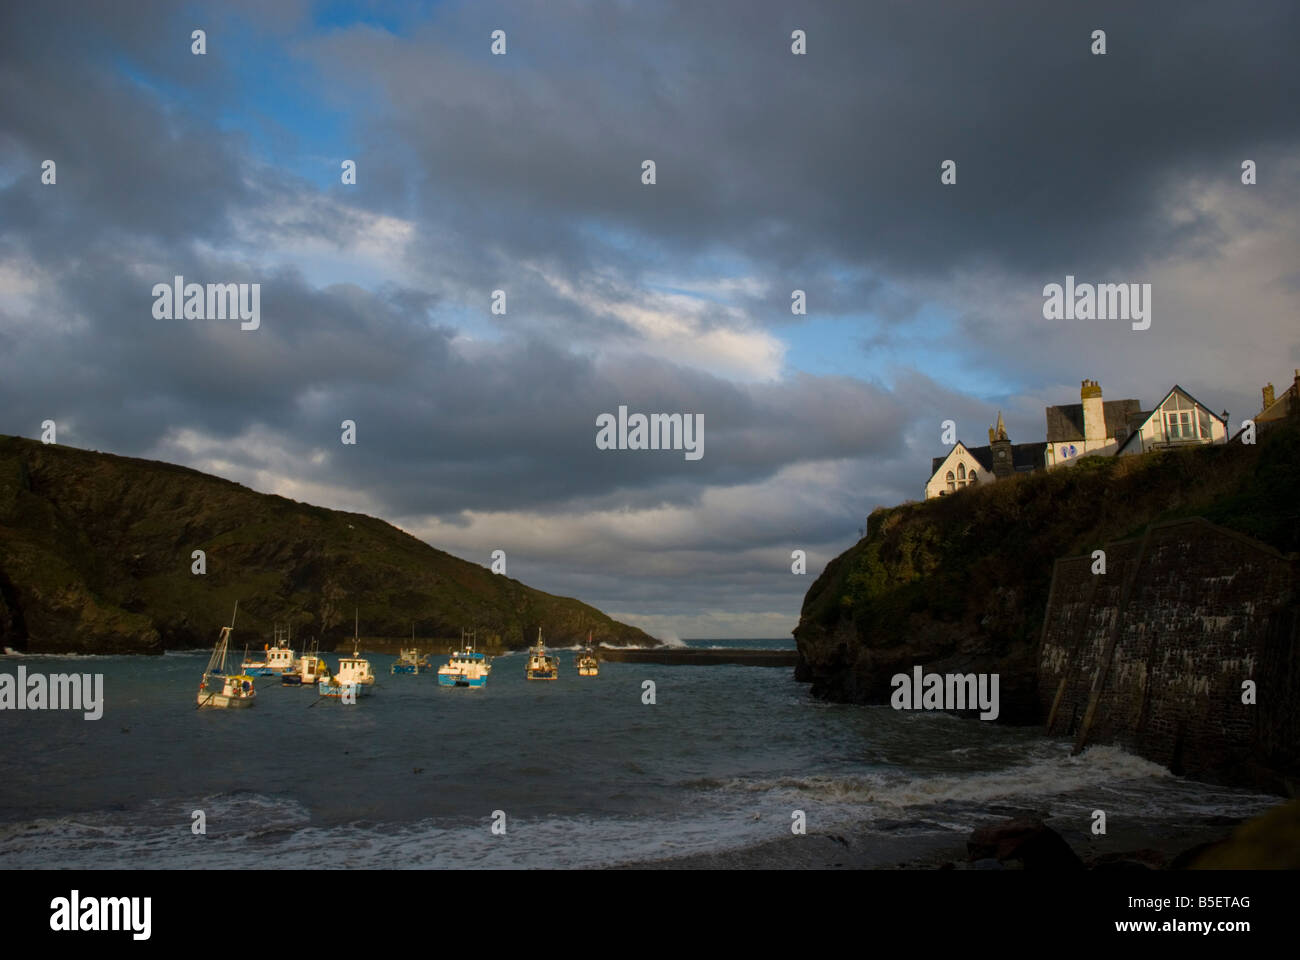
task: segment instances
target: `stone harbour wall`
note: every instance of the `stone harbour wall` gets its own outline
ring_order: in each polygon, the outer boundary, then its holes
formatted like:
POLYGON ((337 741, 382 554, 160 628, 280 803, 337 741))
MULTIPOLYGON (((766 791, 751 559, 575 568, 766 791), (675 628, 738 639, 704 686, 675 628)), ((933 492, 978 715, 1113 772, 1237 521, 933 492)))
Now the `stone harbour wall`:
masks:
POLYGON ((1094 743, 1116 744, 1192 778, 1293 793, 1300 780, 1300 656, 1297 652, 1297 564, 1265 544, 1197 518, 1154 524, 1139 538, 1105 544, 1105 573, 1093 573, 1093 555, 1058 559, 1055 566, 1039 652, 1038 693, 1050 735, 1073 736, 1076 751, 1094 743), (1243 702, 1245 680, 1255 682, 1254 704, 1243 702))

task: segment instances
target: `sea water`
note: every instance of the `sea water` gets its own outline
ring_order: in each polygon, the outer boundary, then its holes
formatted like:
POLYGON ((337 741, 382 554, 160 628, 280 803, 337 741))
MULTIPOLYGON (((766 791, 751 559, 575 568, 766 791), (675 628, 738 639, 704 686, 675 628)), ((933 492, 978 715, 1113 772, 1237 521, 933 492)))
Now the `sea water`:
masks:
MULTIPOLYGON (((791 836, 792 812, 802 810, 810 834, 864 826, 891 837, 948 832, 960 844, 973 827, 1025 809, 1086 821, 1093 808, 1103 807, 1111 821, 1172 825, 1251 816, 1279 802, 1276 798, 1181 780, 1157 765, 1107 746, 1070 756, 1070 744, 1037 731, 935 714, 815 701, 787 668, 602 663, 598 678, 578 677, 574 649, 561 651, 558 681, 527 681, 522 653, 497 657, 484 689, 442 688, 433 673, 390 677, 391 656, 369 655, 379 683, 353 706, 319 697, 313 687, 282 687, 277 677, 257 678, 257 705, 245 710, 195 710, 195 695, 208 651, 149 657, 0 657, 0 672, 103 673, 105 710, 96 722, 66 710, 0 714, 0 868, 593 867, 728 850, 791 836)), ((691 647, 790 647, 790 641, 690 641, 691 647)))

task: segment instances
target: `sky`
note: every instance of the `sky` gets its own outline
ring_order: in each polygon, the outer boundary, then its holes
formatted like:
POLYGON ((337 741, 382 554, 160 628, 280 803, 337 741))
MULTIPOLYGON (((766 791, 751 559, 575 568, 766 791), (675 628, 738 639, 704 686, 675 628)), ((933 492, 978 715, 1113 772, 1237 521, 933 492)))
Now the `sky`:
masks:
POLYGON ((789 636, 808 588, 829 560, 856 542, 871 509, 920 498, 947 419, 967 444, 982 444, 1001 410, 1013 442, 1044 439, 1044 406, 1078 402, 1081 380, 1099 380, 1106 399, 1138 398, 1147 410, 1176 383, 1233 423, 1258 412, 1263 383, 1286 387, 1300 364, 1300 7, 1291 2, 780 2, 370 2, 74 3, 0 4, 0 432, 37 438, 49 418, 62 444, 185 464, 272 494, 378 516, 448 552, 486 566, 503 549, 509 576, 552 593, 577 597, 661 638, 789 636), (1151 283, 1152 321, 1045 319, 1043 287, 1069 276, 1081 283, 1151 283), (619 410, 703 416, 703 452, 597 448, 597 417, 619 410), (237 319, 156 317, 154 285, 185 282, 260 284, 260 326, 245 331, 237 319), (805 291, 806 315, 791 312, 793 290, 805 291), (792 572, 794 550, 806 553, 806 574, 792 572))

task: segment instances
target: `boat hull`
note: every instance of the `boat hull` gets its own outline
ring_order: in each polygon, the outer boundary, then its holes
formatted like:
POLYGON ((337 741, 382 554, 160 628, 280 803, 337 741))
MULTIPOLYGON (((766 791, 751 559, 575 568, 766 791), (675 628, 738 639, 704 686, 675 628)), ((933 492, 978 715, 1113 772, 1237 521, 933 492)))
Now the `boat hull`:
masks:
POLYGON ((318 696, 339 700, 355 700, 360 697, 368 695, 369 691, 368 685, 359 683, 340 683, 320 682, 318 686, 318 696))
POLYGON ((453 687, 482 688, 486 683, 486 676, 473 677, 460 674, 452 674, 438 673, 438 682, 440 686, 453 687))
POLYGON ((198 708, 227 709, 240 709, 255 706, 255 695, 245 696, 231 696, 220 692, 212 693, 205 691, 200 691, 195 698, 198 708))
POLYGON ((533 680, 554 680, 558 679, 558 670, 551 670, 547 671, 537 670, 526 670, 526 679, 533 680))

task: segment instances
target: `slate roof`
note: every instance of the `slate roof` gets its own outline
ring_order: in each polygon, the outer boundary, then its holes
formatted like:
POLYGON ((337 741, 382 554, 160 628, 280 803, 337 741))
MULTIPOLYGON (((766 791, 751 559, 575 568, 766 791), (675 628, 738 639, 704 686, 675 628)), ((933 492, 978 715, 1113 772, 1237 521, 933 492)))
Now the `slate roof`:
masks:
MULTIPOLYGON (((1083 405, 1079 403, 1046 407, 1046 435, 1048 443, 1083 440, 1084 436, 1083 405)), ((1121 427, 1127 428, 1131 418, 1139 413, 1141 405, 1135 398, 1115 401, 1103 401, 1103 413, 1105 425, 1105 435, 1109 438, 1117 436, 1121 427)))
MULTIPOLYGON (((1027 472, 1044 467, 1046 442, 1011 444, 1013 467, 1016 472, 1027 472)), ((987 473, 993 473, 993 459, 990 445, 985 446, 965 448, 987 473)), ((930 477, 933 478, 945 460, 951 455, 951 451, 944 456, 932 458, 932 468, 930 477)))

